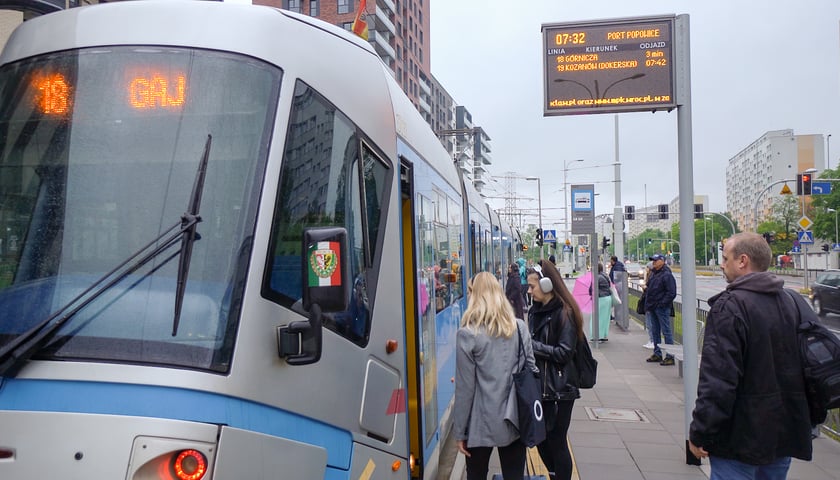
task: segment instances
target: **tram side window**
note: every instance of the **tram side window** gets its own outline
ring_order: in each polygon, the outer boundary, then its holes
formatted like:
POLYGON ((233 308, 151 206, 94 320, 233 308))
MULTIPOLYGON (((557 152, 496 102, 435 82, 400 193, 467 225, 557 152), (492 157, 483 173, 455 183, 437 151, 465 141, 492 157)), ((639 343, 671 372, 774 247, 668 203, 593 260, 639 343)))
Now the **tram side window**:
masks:
MULTIPOLYGON (((419 199, 423 200, 424 213, 429 210, 433 211, 433 219, 427 227, 421 218, 422 230, 427 230, 433 243, 434 263, 430 266, 433 270, 435 279, 435 290, 436 310, 440 311, 450 305, 463 296, 462 261, 462 232, 463 226, 461 208, 459 204, 442 192, 435 190, 433 194, 434 200, 430 202, 418 194, 419 199), (426 201, 430 204, 427 208, 426 201)), ((424 264, 425 269, 429 267, 424 264)))
POLYGON ((450 268, 451 272, 455 274, 455 282, 451 284, 451 292, 453 300, 462 297, 463 293, 462 276, 462 254, 463 250, 462 241, 463 232, 462 213, 461 205, 451 198, 447 198, 448 204, 448 222, 450 268))
POLYGON ((341 226, 347 230, 349 259, 344 262, 349 266, 353 283, 349 309, 344 312, 330 313, 323 325, 359 345, 366 345, 370 330, 370 316, 375 290, 371 275, 372 267, 378 260, 375 255, 382 220, 386 217, 383 210, 387 196, 389 168, 381 162, 371 148, 361 142, 355 126, 347 117, 319 94, 299 80, 296 86, 280 177, 280 183, 274 215, 268 260, 262 292, 264 297, 289 307, 302 299, 302 258, 301 245, 303 230, 310 227, 327 226, 341 226))
MULTIPOLYGON (((435 250, 433 218, 433 204, 432 200, 420 194, 417 193, 419 246, 419 255, 418 262, 421 271, 419 272, 428 291, 436 293, 440 282, 438 274, 439 267, 435 259, 435 250)), ((438 296, 435 293, 435 302, 438 296)))

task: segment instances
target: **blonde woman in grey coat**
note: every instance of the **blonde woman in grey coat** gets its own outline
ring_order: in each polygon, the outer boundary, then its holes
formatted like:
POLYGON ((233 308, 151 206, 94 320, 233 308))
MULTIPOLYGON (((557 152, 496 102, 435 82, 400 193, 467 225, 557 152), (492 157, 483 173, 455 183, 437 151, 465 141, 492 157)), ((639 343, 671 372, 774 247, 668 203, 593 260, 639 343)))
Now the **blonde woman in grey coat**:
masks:
POLYGON ((522 320, 516 318, 498 280, 490 272, 480 272, 468 284, 468 307, 463 316, 456 343, 456 375, 454 417, 454 433, 460 450, 466 457, 467 480, 487 480, 489 458, 495 446, 498 450, 504 480, 522 480, 526 458, 526 446, 520 441, 516 426, 505 419, 509 395, 513 384, 512 375, 521 365, 519 352, 520 338, 523 346, 522 356, 528 367, 537 372, 528 329, 522 320))

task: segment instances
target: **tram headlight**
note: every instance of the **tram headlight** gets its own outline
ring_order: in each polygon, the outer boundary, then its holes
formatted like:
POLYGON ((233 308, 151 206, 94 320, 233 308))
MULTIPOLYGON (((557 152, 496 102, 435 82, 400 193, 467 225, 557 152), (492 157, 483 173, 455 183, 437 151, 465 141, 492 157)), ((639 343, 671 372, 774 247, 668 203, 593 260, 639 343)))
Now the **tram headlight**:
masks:
POLYGON ((176 479, 181 480, 201 480, 207 471, 207 461, 205 455, 194 449, 180 451, 173 457, 172 468, 176 479))

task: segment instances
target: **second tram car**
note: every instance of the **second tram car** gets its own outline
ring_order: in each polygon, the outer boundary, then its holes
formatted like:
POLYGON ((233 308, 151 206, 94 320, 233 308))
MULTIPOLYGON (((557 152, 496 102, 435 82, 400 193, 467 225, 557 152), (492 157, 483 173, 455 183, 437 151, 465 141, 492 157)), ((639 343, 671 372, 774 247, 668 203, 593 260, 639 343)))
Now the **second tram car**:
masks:
POLYGON ((435 478, 452 467, 444 455, 454 391, 455 333, 466 305, 466 279, 481 269, 504 275, 521 248, 519 238, 460 176, 452 160, 368 44, 335 26, 279 9, 219 3, 137 1, 77 8, 28 20, 14 32, 0 58, 0 472, 3 479, 37 478, 46 474, 89 479, 166 479, 319 478, 330 479, 435 478))

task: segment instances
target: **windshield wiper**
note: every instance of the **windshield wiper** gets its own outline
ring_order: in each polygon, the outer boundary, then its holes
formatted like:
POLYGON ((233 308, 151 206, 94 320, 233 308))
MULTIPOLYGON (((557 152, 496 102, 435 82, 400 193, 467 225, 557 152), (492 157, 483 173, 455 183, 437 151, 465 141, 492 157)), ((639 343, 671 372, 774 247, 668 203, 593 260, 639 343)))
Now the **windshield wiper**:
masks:
POLYGON ((208 135, 203 155, 199 165, 187 211, 180 220, 130 256, 48 317, 4 346, 0 350, 0 377, 14 377, 22 367, 60 327, 82 309, 129 275, 133 273, 181 240, 181 261, 179 265, 175 306, 176 314, 172 336, 176 335, 180 312, 183 303, 184 289, 193 244, 198 237, 196 231, 196 224, 202 220, 198 214, 211 144, 212 136, 208 135), (144 255, 142 254, 157 244, 158 245, 144 255))
POLYGON ((196 225, 202 221, 199 213, 212 139, 212 135, 208 135, 205 146, 204 153, 200 162, 194 183, 187 211, 181 218, 181 246, 177 280, 174 317, 173 322, 172 337, 176 336, 179 324, 183 302, 185 294, 186 280, 188 275, 193 247, 196 239, 196 225))

